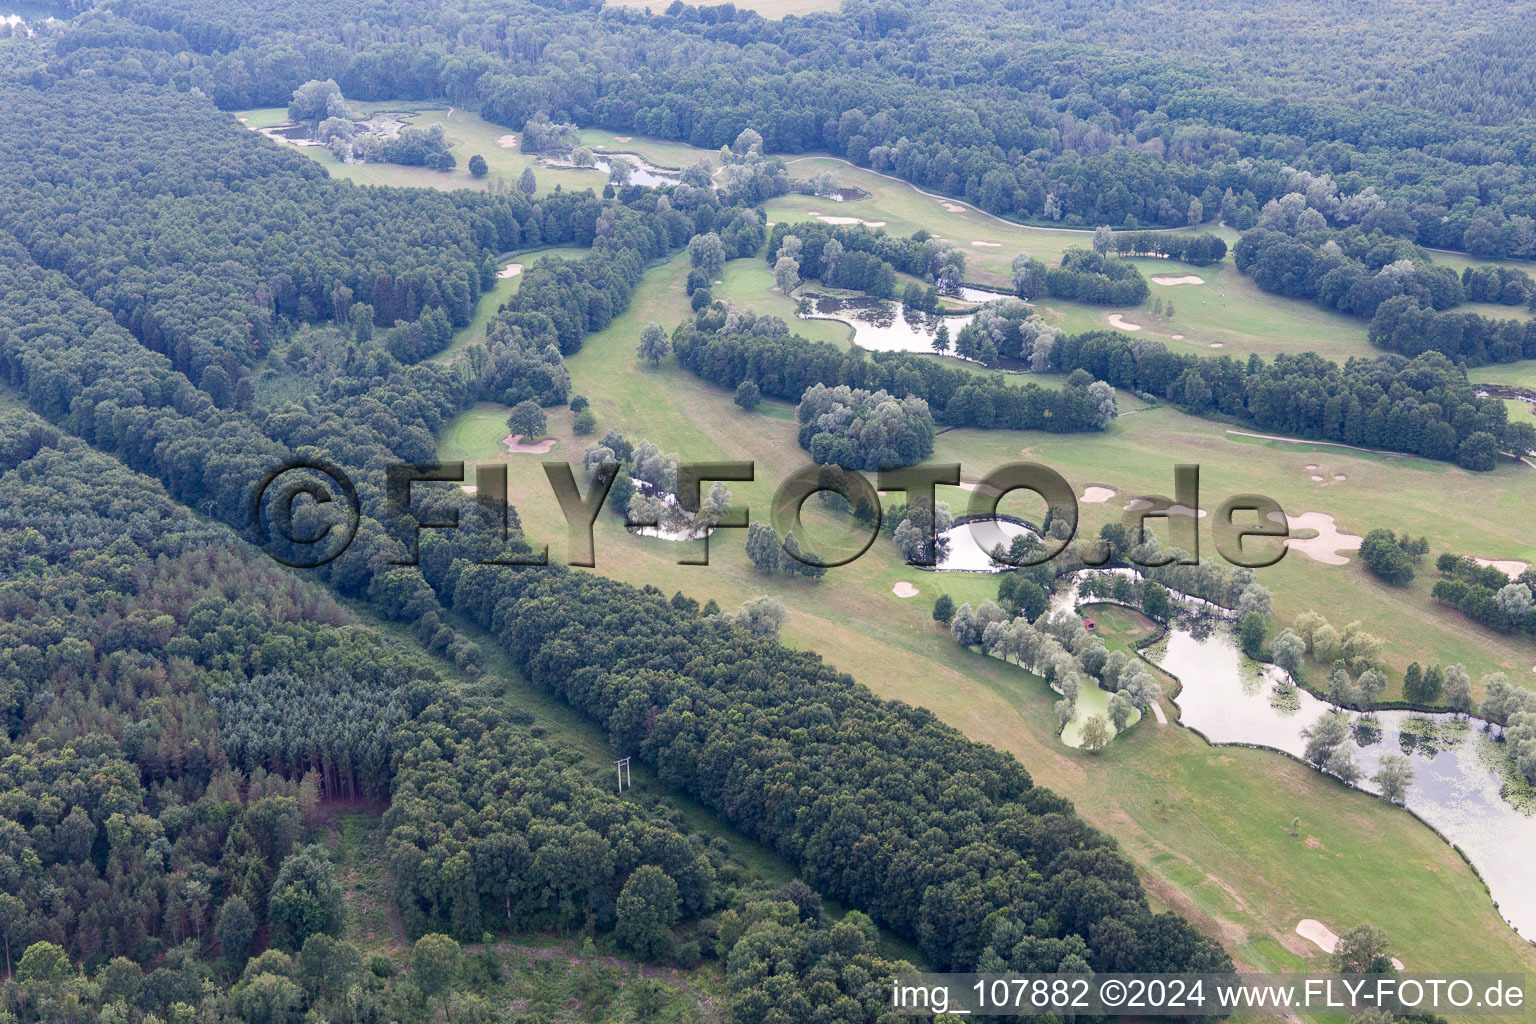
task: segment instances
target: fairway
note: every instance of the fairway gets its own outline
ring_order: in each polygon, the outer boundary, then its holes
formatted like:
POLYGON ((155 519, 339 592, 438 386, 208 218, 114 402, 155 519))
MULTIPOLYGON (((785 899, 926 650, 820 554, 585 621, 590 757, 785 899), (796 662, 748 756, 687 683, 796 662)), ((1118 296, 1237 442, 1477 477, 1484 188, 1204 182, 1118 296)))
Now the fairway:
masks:
MULTIPOLYGON (((295 150, 325 166, 332 176, 365 185, 430 188, 440 190, 514 188, 525 168, 534 170, 538 196, 554 191, 557 185, 566 190, 602 190, 609 176, 599 169, 541 166, 536 155, 523 153, 517 145, 503 144, 510 138, 520 137, 520 130, 488 122, 474 113, 442 104, 348 101, 349 112, 356 120, 377 113, 403 113, 409 127, 425 129, 441 124, 458 165, 446 172, 425 167, 380 163, 343 163, 323 146, 293 146, 295 150), (468 171, 468 162, 472 155, 484 156, 489 169, 485 178, 476 178, 468 171)), ((595 130, 582 131, 581 141, 599 154, 632 152, 659 167, 684 167, 702 158, 719 158, 717 154, 683 145, 647 140, 620 144, 612 133, 595 130)), ((282 108, 261 108, 234 112, 251 129, 287 123, 287 111, 282 108)))

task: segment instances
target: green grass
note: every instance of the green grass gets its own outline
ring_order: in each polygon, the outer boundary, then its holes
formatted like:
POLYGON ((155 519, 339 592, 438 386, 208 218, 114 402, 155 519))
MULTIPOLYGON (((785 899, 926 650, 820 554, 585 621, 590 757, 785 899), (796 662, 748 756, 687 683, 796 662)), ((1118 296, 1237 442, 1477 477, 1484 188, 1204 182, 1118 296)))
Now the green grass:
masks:
POLYGON ((1230 257, 1218 264, 1204 268, 1162 259, 1140 258, 1131 260, 1149 281, 1151 294, 1141 307, 1102 307, 1049 298, 1037 302, 1045 320, 1072 333, 1113 328, 1107 318, 1116 313, 1142 328, 1133 334, 1158 339, 1172 351, 1208 355, 1229 355, 1242 360, 1252 353, 1265 357, 1311 351, 1341 363, 1352 357, 1380 354, 1367 341, 1367 321, 1320 309, 1310 301, 1271 295, 1258 288, 1248 276, 1238 273, 1230 257), (1151 282, 1152 277, 1178 277, 1199 276, 1205 284, 1160 285, 1151 282), (1155 299, 1174 306, 1172 318, 1154 315, 1152 305, 1155 299))
POLYGON ((389 886, 384 832, 379 814, 360 809, 339 809, 329 816, 328 826, 334 845, 332 854, 344 899, 344 938, 366 953, 400 954, 406 944, 406 937, 397 913, 389 886))
MULTIPOLYGON (((592 189, 599 192, 607 182, 607 174, 596 169, 560 168, 540 166, 535 155, 525 154, 515 145, 502 145, 503 138, 521 135, 519 130, 491 123, 471 112, 456 108, 450 112, 446 106, 391 101, 375 102, 347 102, 354 117, 381 112, 406 112, 409 126, 424 129, 441 123, 458 164, 450 171, 382 163, 341 163, 325 147, 305 146, 294 149, 326 167, 332 176, 362 184, 441 189, 483 189, 515 186, 524 170, 532 167, 538 186, 537 195, 548 194, 558 185, 567 190, 592 189), (469 157, 479 154, 485 158, 489 169, 486 177, 477 179, 468 172, 469 157)), ((287 121, 285 108, 261 108, 236 112, 251 127, 266 127, 287 121)), ((610 133, 583 133, 583 142, 606 148, 608 152, 623 151, 626 147, 612 145, 610 133)), ((667 147, 675 161, 680 151, 692 152, 691 147, 667 147)), ((662 146, 647 147, 660 154, 662 146)))
POLYGON ((1096 635, 1110 651, 1120 650, 1132 655, 1138 648, 1138 644, 1157 634, 1159 626, 1139 611, 1118 605, 1101 603, 1089 603, 1081 606, 1082 616, 1094 620, 1096 635))
MULTIPOLYGON (((523 279, 520 275, 497 279, 491 290, 482 294, 477 301, 476 309, 470 323, 456 332, 448 347, 431 358, 431 362, 452 362, 468 344, 483 339, 490 321, 500 309, 517 291, 523 279)), ((525 270, 539 259, 548 256, 572 260, 584 258, 591 250, 574 246, 549 246, 536 249, 507 254, 498 262, 502 267, 512 263, 521 264, 525 270)))
MULTIPOLYGON (((1385 928, 1404 961, 1429 968, 1536 969, 1536 955, 1502 922, 1470 870, 1451 849, 1411 817, 1270 752, 1210 748, 1183 728, 1146 721, 1096 756, 1074 751, 1058 742, 1049 687, 1018 667, 959 649, 929 614, 940 592, 974 604, 996 594, 996 576, 925 573, 901 563, 886 540, 818 584, 759 575, 744 557, 741 534, 724 531, 712 541, 709 567, 677 565, 687 545, 631 536, 606 512, 596 524, 598 572, 732 607, 757 594, 777 595, 790 610, 783 637, 793 645, 813 649, 881 695, 924 705, 972 737, 1017 754, 1038 781, 1070 797, 1089 820, 1115 835, 1139 868, 1156 905, 1188 914, 1249 966, 1283 970, 1322 959, 1292 932, 1300 917, 1318 917, 1340 930, 1367 918, 1385 928), (1299 813, 1319 847, 1290 839, 1283 826, 1299 813), (898 580, 915 584, 920 595, 902 600, 891 591, 898 580)), ((935 461, 961 461, 970 480, 1005 462, 1028 458, 1052 465, 1077 487, 1102 481, 1128 494, 1169 492, 1174 461, 1200 462, 1206 507, 1242 490, 1270 493, 1290 511, 1327 510, 1353 533, 1386 524, 1427 534, 1434 546, 1536 561, 1536 550, 1522 524, 1535 479, 1521 466, 1478 476, 1443 464, 1240 438, 1209 422, 1124 399, 1122 418, 1101 436, 952 430, 939 435, 935 461), (1329 484, 1311 483, 1306 463, 1320 464, 1329 484)), ((778 482, 806 463, 790 419, 736 409, 727 390, 704 385, 669 359, 656 368, 638 364, 633 350, 641 327, 652 320, 671 328, 689 314, 683 287, 688 261, 682 256, 648 270, 630 309, 568 360, 576 391, 590 396, 601 430, 612 427, 694 460, 751 459, 757 464, 756 482, 729 485, 736 500, 762 517, 778 482)), ((1258 578, 1274 589, 1280 621, 1315 606, 1339 623, 1356 618, 1387 639, 1389 669, 1412 659, 1465 660, 1475 671, 1536 662, 1531 644, 1493 637, 1434 608, 1420 589, 1397 593, 1372 582, 1357 566, 1328 567, 1293 554, 1258 578)), ((536 459, 499 455, 493 430, 474 425, 494 412, 476 409, 444 432, 443 455, 507 462, 514 501, 532 536, 563 557, 565 528, 536 459)), ((557 457, 574 461, 586 444, 552 416, 557 457)), ((1124 502, 1082 506, 1093 532, 1124 502)), ((806 520, 829 537, 839 526, 810 501, 806 520)), ((963 506, 965 492, 940 490, 940 499, 963 506)))
POLYGON ((796 300, 777 290, 772 272, 761 258, 731 260, 723 271, 720 285, 712 285, 712 296, 717 299, 729 301, 751 308, 760 313, 778 316, 788 322, 792 331, 814 341, 824 341, 845 349, 851 346, 852 328, 840 322, 798 318, 796 300))

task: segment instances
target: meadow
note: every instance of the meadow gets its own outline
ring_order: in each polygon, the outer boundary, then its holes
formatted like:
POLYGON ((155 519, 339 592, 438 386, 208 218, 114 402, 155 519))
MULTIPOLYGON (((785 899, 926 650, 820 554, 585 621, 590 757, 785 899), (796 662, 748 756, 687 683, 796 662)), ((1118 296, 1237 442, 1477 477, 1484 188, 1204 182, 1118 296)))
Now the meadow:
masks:
MULTIPOLYGON (((996 594, 995 575, 927 573, 904 564, 887 540, 818 583, 756 573, 744 555, 740 534, 722 530, 711 541, 709 566, 677 565, 689 545, 632 536, 610 512, 596 526, 597 572, 732 607, 760 593, 778 596, 790 610, 784 640, 817 651, 877 693, 928 707, 973 738, 1016 753, 1040 782, 1070 797, 1089 820, 1114 833, 1137 864, 1156 904, 1189 914, 1250 967, 1282 971, 1320 962, 1320 953, 1293 933, 1298 919, 1314 916, 1340 931, 1368 918, 1385 929, 1409 965, 1536 967, 1536 955, 1499 918, 1480 883, 1455 851, 1408 815, 1268 751, 1211 747, 1187 730, 1146 720, 1096 755, 1072 750, 1055 735, 1054 695, 1039 677, 957 646, 929 614, 940 592, 973 604, 996 594), (892 591, 897 582, 913 583, 919 595, 902 599, 892 591), (1302 834, 1293 839, 1287 826, 1299 815, 1302 834)), ((1076 486, 1104 483, 1127 495, 1171 490, 1173 458, 1202 463, 1208 508, 1236 491, 1265 490, 1293 512, 1318 509, 1337 515, 1343 528, 1362 533, 1380 519, 1427 534, 1509 557, 1536 557, 1536 550, 1511 524, 1531 493, 1525 466, 1478 476, 1441 464, 1242 438, 1214 424, 1122 396, 1125 414, 1106 434, 1069 436, 954 430, 939 435, 936 461, 960 461, 969 480, 1004 462, 1030 457, 1059 469, 1076 486), (1321 486, 1310 480, 1309 463, 1348 475, 1347 481, 1321 486), (1403 495, 1389 510, 1378 507, 1387 492, 1403 495)), ((671 328, 689 314, 683 287, 688 262, 681 256, 649 270, 629 310, 568 360, 577 392, 588 395, 602 429, 651 440, 692 460, 752 459, 758 480, 730 486, 736 502, 763 516, 776 485, 807 460, 796 444, 790 405, 768 401, 754 414, 737 409, 727 391, 703 385, 668 359, 655 368, 638 362, 634 350, 640 327, 655 320, 671 328)), ((1259 578, 1275 590, 1280 622, 1314 606, 1340 623, 1356 617, 1387 640, 1395 687, 1408 657, 1464 660, 1476 671, 1536 661, 1527 645, 1497 639, 1435 610, 1420 587, 1393 593, 1368 579, 1356 563, 1327 567, 1294 553, 1259 578)), ((480 405, 444 433, 443 457, 507 463, 513 499, 531 537, 563 557, 565 528, 536 457, 503 453, 504 409, 480 405)), ((570 435, 568 413, 550 419, 558 444, 548 457, 576 461, 590 440, 570 435)), ((846 528, 810 501, 806 520, 814 536, 831 538, 846 528)), ((1092 530, 1118 512, 1118 497, 1105 505, 1083 505, 1085 527, 1092 530)), ((962 506, 964 491, 941 492, 941 498, 962 506)), ((730 263, 725 280, 737 270, 757 260, 730 263)))

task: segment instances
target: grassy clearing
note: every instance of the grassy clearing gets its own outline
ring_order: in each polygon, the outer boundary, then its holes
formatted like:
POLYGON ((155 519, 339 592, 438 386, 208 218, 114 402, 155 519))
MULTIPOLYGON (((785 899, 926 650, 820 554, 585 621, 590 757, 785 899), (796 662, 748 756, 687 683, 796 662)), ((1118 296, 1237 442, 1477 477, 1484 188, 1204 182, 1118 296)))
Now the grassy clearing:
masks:
POLYGON ((343 891, 345 908, 343 937, 367 953, 400 954, 406 949, 407 941, 390 892, 384 834, 380 814, 365 810, 345 809, 328 816, 333 845, 332 855, 343 891))
MULTIPOLYGON (((1053 694, 1042 681, 1012 665, 959 649, 929 614, 940 592, 973 604, 996 594, 996 576, 923 572, 900 562, 887 541, 818 584, 756 574, 744 556, 741 536, 724 530, 711 544, 709 567, 676 565, 689 546, 633 536, 606 513, 595 527, 599 572, 732 607, 757 594, 777 595, 789 609, 785 641, 817 651, 882 695, 928 707, 973 738, 1016 753, 1040 782, 1072 798, 1088 819, 1115 835, 1136 862, 1156 904, 1186 912, 1252 967, 1288 970, 1321 958, 1292 932, 1300 917, 1318 917, 1340 930, 1368 918, 1386 929, 1405 962, 1426 967, 1536 970, 1536 956, 1499 919, 1480 884, 1456 853, 1411 817, 1269 752, 1211 748, 1185 729, 1146 722, 1096 756, 1065 748, 1054 735, 1053 694), (1298 813, 1318 846, 1291 839, 1285 827, 1298 813), (920 595, 902 600, 891 591, 898 580, 915 584, 920 595)), ((1237 438, 1210 423, 1126 399, 1127 414, 1101 437, 952 430, 940 435, 935 460, 962 462, 967 480, 1021 456, 1051 464, 1076 485, 1103 482, 1129 493, 1170 491, 1172 461, 1198 461, 1205 467, 1206 505, 1238 491, 1264 490, 1294 512, 1322 508, 1359 533, 1385 518, 1429 534, 1438 549, 1451 538, 1511 558, 1531 548, 1516 524, 1534 478, 1515 468, 1477 476, 1448 466, 1237 438), (1326 486, 1310 483, 1307 462, 1349 473, 1348 482, 1326 486), (1377 498, 1386 493, 1403 495, 1396 507, 1383 511, 1377 498)), ((628 312, 568 360, 577 391, 589 395, 600 423, 696 460, 753 459, 758 481, 728 486, 761 517, 778 482, 805 463, 788 417, 739 411, 726 390, 704 386, 669 360, 654 368, 638 365, 633 350, 641 325, 654 320, 671 327, 688 314, 683 285, 686 257, 650 269, 628 312)), ((1388 594, 1363 576, 1356 565, 1327 567, 1293 555, 1259 577, 1275 589, 1282 620, 1314 605, 1341 622, 1357 616, 1389 640, 1389 663, 1427 645, 1465 654, 1469 664, 1489 665, 1498 649, 1476 630, 1462 631, 1414 594, 1388 594)), ((565 527, 535 458, 504 458, 490 445, 477 451, 470 420, 444 434, 444 455, 507 462, 514 501, 532 536, 563 557, 565 527)), ((586 447, 552 417, 562 459, 586 447)), ((1124 502, 1082 506, 1093 531, 1124 502)), ((832 524, 810 503, 807 518, 815 530, 832 524)), ((967 496, 957 490, 939 495, 959 507, 967 496)))

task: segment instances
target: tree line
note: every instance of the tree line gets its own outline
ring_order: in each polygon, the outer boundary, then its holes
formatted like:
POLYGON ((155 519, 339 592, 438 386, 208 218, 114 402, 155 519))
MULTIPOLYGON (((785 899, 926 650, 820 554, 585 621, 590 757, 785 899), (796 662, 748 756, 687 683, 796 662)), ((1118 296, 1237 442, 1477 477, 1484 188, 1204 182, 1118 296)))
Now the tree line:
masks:
POLYGON ((1236 421, 1279 434, 1413 453, 1483 472, 1495 468, 1501 448, 1523 451, 1536 447, 1536 428, 1525 422, 1509 422, 1503 402, 1477 396, 1464 371, 1435 351, 1410 360, 1395 355, 1372 359, 1351 358, 1342 366, 1312 354, 1281 355, 1266 363, 1255 356, 1243 363, 1226 356, 1214 359, 1170 353, 1161 343, 1107 331, 1097 331, 1050 340, 1048 362, 1042 357, 1039 366, 1059 373, 1083 370, 1117 387, 1172 402, 1192 414, 1236 421))
POLYGON ((733 389, 743 381, 754 382, 761 394, 797 401, 815 384, 886 392, 900 399, 915 397, 925 401, 936 423, 992 429, 1041 429, 1060 433, 1102 429, 1116 414, 1113 391, 1087 374, 1069 379, 1066 388, 1048 388, 1032 383, 1008 384, 998 375, 981 377, 958 367, 945 367, 938 360, 910 354, 845 352, 830 344, 792 335, 782 319, 715 303, 673 331, 673 348, 680 365, 713 384, 733 389))

